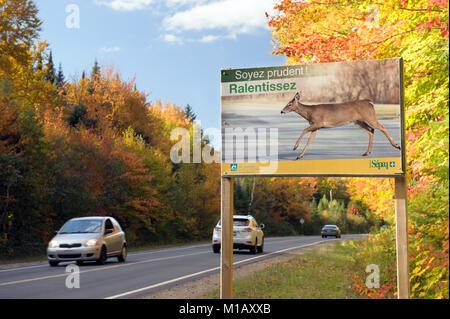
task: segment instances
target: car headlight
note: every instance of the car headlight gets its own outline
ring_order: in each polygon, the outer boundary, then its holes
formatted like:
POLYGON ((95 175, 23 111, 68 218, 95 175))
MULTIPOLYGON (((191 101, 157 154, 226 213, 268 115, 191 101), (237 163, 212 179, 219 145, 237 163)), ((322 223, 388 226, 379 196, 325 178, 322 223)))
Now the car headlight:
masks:
POLYGON ((58 245, 57 241, 53 240, 51 241, 50 241, 48 246, 50 247, 48 248, 56 248, 58 245))
POLYGON ((97 242, 97 240, 95 239, 92 239, 88 240, 85 244, 85 246, 92 247, 90 246, 95 246, 97 242))

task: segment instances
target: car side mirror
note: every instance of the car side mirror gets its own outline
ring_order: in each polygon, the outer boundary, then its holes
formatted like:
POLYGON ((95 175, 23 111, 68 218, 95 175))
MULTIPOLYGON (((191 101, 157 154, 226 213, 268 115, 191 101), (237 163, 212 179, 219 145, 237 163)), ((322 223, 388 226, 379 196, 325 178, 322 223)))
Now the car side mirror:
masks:
POLYGON ((104 235, 105 233, 105 235, 113 233, 113 229, 105 229, 104 235))
POLYGON ((264 224, 260 224, 259 228, 260 226, 260 229, 262 229, 266 226, 264 224))
POLYGON ((57 235, 59 231, 54 231, 54 235, 56 236, 57 235))

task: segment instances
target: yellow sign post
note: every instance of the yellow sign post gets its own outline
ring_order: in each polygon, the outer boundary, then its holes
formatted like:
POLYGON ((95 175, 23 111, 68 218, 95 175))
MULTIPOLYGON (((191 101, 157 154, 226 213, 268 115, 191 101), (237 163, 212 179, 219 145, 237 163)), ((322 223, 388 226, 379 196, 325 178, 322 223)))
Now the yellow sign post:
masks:
POLYGON ((222 177, 221 184, 222 201, 221 206, 221 258, 220 281, 220 299, 232 299, 233 268, 233 206, 234 208, 233 199, 233 178, 227 177, 222 177))

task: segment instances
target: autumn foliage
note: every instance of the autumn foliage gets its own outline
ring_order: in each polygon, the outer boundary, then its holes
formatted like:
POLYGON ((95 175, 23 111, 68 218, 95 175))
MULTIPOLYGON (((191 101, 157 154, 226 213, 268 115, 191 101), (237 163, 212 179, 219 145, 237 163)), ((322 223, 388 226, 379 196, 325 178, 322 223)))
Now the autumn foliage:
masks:
POLYGON ((171 129, 178 127, 192 128, 192 119, 186 116, 183 107, 159 101, 150 102, 146 94, 136 89, 134 79, 125 82, 116 70, 96 65, 89 76, 70 82, 49 81, 50 61, 48 44, 37 40, 41 25, 34 2, 28 0, 0 1, 0 247, 0 257, 11 257, 42 252, 53 235, 69 218, 90 215, 111 215, 117 218, 126 232, 130 246, 155 244, 198 239, 208 237, 220 214, 220 173, 218 164, 173 164, 170 158, 170 149, 174 142, 170 140, 171 129))
MULTIPOLYGON (((274 54, 285 55, 289 63, 294 64, 402 57, 404 61, 405 108, 409 222, 410 226, 410 273, 411 295, 416 298, 449 298, 449 271, 448 264, 449 252, 448 173, 449 165, 448 135, 449 129, 448 106, 449 10, 447 0, 391 0, 379 2, 367 1, 300 1, 282 0, 275 8, 278 12, 268 21, 273 33, 274 54)), ((354 199, 363 201, 377 214, 394 225, 393 181, 388 179, 348 179, 347 183, 354 199)), ((386 277, 384 289, 376 291, 363 288, 364 272, 359 278, 362 282, 356 288, 362 293, 374 298, 395 297, 395 255, 389 247, 394 247, 395 229, 389 228, 391 235, 379 234, 363 251, 370 251, 373 257, 384 261, 386 277)))

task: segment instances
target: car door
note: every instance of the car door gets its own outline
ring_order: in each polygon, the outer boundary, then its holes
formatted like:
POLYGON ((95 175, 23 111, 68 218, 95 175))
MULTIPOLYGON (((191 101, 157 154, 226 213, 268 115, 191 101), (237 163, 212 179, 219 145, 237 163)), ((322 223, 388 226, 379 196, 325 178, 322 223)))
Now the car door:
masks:
POLYGON ((120 234, 118 230, 114 226, 111 220, 109 218, 105 220, 105 232, 104 239, 107 246, 107 252, 108 256, 117 254, 121 247, 119 249, 120 241, 120 234))
POLYGON ((117 239, 118 237, 118 250, 121 251, 123 245, 126 244, 125 232, 122 229, 117 221, 113 218, 111 218, 113 224, 118 234, 117 239))

